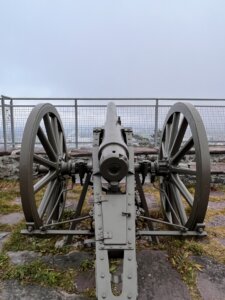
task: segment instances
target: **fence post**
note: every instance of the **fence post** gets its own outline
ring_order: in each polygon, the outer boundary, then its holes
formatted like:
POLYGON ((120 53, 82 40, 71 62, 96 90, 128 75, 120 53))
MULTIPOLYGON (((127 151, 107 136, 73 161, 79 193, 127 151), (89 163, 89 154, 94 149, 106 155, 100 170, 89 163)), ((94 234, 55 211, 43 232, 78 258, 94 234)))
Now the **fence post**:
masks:
POLYGON ((3 95, 1 100, 2 108, 2 115, 3 131, 4 147, 4 151, 7 151, 7 140, 6 127, 6 123, 5 108, 5 101, 3 97, 3 95))
POLYGON ((159 101, 160 100, 156 99, 155 108, 155 125, 154 140, 154 144, 156 148, 158 144, 158 107, 159 101))
POLYGON ((74 100, 75 110, 75 145, 77 149, 78 147, 78 112, 77 99, 74 100))
POLYGON ((14 112, 13 105, 13 101, 11 98, 10 103, 10 113, 11 129, 12 145, 13 150, 15 147, 15 138, 14 123, 14 112))

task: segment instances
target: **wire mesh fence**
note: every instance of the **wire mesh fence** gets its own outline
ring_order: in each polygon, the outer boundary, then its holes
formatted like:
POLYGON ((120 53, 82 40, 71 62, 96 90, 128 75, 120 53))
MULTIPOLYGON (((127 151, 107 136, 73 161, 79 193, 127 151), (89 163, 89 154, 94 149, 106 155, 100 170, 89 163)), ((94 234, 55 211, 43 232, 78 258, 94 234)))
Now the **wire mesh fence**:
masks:
MULTIPOLYGON (((147 145, 151 145, 158 146, 160 135, 166 116, 171 106, 177 100, 173 99, 168 100, 162 99, 140 100, 136 99, 136 105, 130 104, 132 101, 120 102, 124 104, 117 105, 117 110, 118 114, 121 118, 123 126, 128 127, 132 127, 134 134, 134 144, 142 146, 147 145)), ((40 102, 45 101, 54 103, 61 117, 65 132, 68 146, 70 148, 90 147, 92 143, 92 133, 94 127, 103 127, 106 116, 106 104, 102 105, 83 104, 85 101, 73 99, 67 99, 67 104, 63 105, 63 101, 58 101, 52 98, 51 101, 48 99, 40 99, 40 102)), ((0 109, 0 148, 5 150, 20 147, 24 129, 27 119, 34 105, 27 101, 27 105, 21 104, 22 100, 7 98, 2 97, 0 109)), ((220 99, 216 101, 208 100, 196 101, 189 99, 196 107, 202 117, 206 130, 208 138, 210 144, 218 144, 225 145, 225 100, 220 99)))

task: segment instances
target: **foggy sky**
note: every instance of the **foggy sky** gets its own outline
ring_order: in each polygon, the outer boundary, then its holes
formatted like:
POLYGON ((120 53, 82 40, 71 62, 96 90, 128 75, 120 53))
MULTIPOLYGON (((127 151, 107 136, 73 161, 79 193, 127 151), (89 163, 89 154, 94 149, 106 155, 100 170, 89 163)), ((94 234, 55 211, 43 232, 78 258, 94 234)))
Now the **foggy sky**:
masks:
POLYGON ((72 0, 0 0, 0 94, 16 97, 145 97, 164 97, 225 98, 225 0, 158 0, 153 1, 135 0, 101 0, 80 1, 72 0))

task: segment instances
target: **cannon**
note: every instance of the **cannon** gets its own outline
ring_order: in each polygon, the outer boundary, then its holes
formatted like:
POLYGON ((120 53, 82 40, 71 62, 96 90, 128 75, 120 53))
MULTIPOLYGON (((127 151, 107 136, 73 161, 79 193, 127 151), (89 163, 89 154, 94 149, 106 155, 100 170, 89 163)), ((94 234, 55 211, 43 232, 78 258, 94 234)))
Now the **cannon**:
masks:
POLYGON ((26 222, 26 228, 22 230, 23 234, 45 237, 51 235, 64 235, 64 243, 70 243, 73 237, 82 236, 84 241, 91 241, 95 245, 96 293, 97 299, 121 300, 128 299, 137 299, 138 295, 136 251, 136 239, 148 236, 151 242, 157 242, 159 236, 179 236, 186 237, 191 236, 202 237, 206 236, 204 221, 208 202, 210 187, 210 161, 207 138, 204 126, 198 111, 190 103, 177 103, 171 107, 166 118, 162 131, 160 144, 157 159, 149 159, 137 158, 134 151, 132 129, 122 126, 120 116, 118 118, 115 103, 108 103, 106 121, 103 127, 93 129, 92 161, 76 160, 68 155, 63 127, 59 114, 52 104, 40 104, 35 107, 28 118, 24 131, 20 156, 20 187, 22 204, 26 222), (147 203, 143 187, 145 180, 149 182, 160 192, 161 206, 163 218, 156 218, 152 216, 147 203), (79 175, 82 189, 77 206, 73 213, 68 216, 65 211, 68 190, 74 187, 69 186, 69 181, 74 183, 79 175), (93 195, 93 207, 86 216, 82 212, 88 188, 92 189, 93 195), (111 261, 116 258, 122 260, 122 271, 115 274, 110 271, 111 261), (85 220, 91 220, 84 230, 80 224, 85 220), (42 151, 37 152, 35 147, 38 143, 42 146, 42 151), (192 191, 188 189, 188 179, 192 181, 192 191), (186 159, 187 155, 192 155, 192 160, 191 164, 186 159), (119 286, 115 293, 114 285, 119 286))

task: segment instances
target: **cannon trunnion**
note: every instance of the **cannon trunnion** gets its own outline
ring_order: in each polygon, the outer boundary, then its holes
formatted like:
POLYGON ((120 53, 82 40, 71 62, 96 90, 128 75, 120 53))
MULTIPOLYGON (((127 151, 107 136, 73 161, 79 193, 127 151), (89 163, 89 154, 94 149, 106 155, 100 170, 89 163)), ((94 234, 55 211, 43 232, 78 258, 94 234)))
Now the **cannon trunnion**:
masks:
POLYGON ((22 234, 48 236, 53 234, 65 236, 64 243, 71 243, 73 236, 83 236, 95 244, 96 262, 96 298, 101 299, 138 299, 136 250, 136 237, 148 236, 152 242, 157 242, 159 236, 205 236, 204 222, 208 201, 210 185, 210 163, 207 136, 200 115, 192 105, 187 103, 178 103, 170 108, 162 132, 158 158, 154 160, 150 159, 134 159, 133 138, 132 128, 122 127, 120 117, 117 116, 116 107, 113 103, 108 103, 106 121, 103 128, 93 128, 93 149, 91 162, 73 159, 68 155, 63 127, 59 114, 51 104, 40 104, 33 109, 27 121, 24 132, 20 158, 20 184, 22 204, 27 225, 22 234), (154 218, 149 210, 143 189, 146 177, 160 193, 162 218, 154 218), (65 212, 67 193, 72 188, 78 176, 83 187, 75 211, 68 216, 65 212), (83 215, 82 210, 89 186, 93 189, 93 207, 87 215, 83 215), (122 269, 117 274, 110 272, 110 261, 116 257, 123 261, 122 269), (82 229, 77 225, 85 220, 90 220, 90 228, 82 229), (191 153, 193 153, 191 163, 184 159, 191 153), (40 143, 43 152, 37 152, 35 147, 40 143), (193 185, 189 190, 189 179, 193 185))

